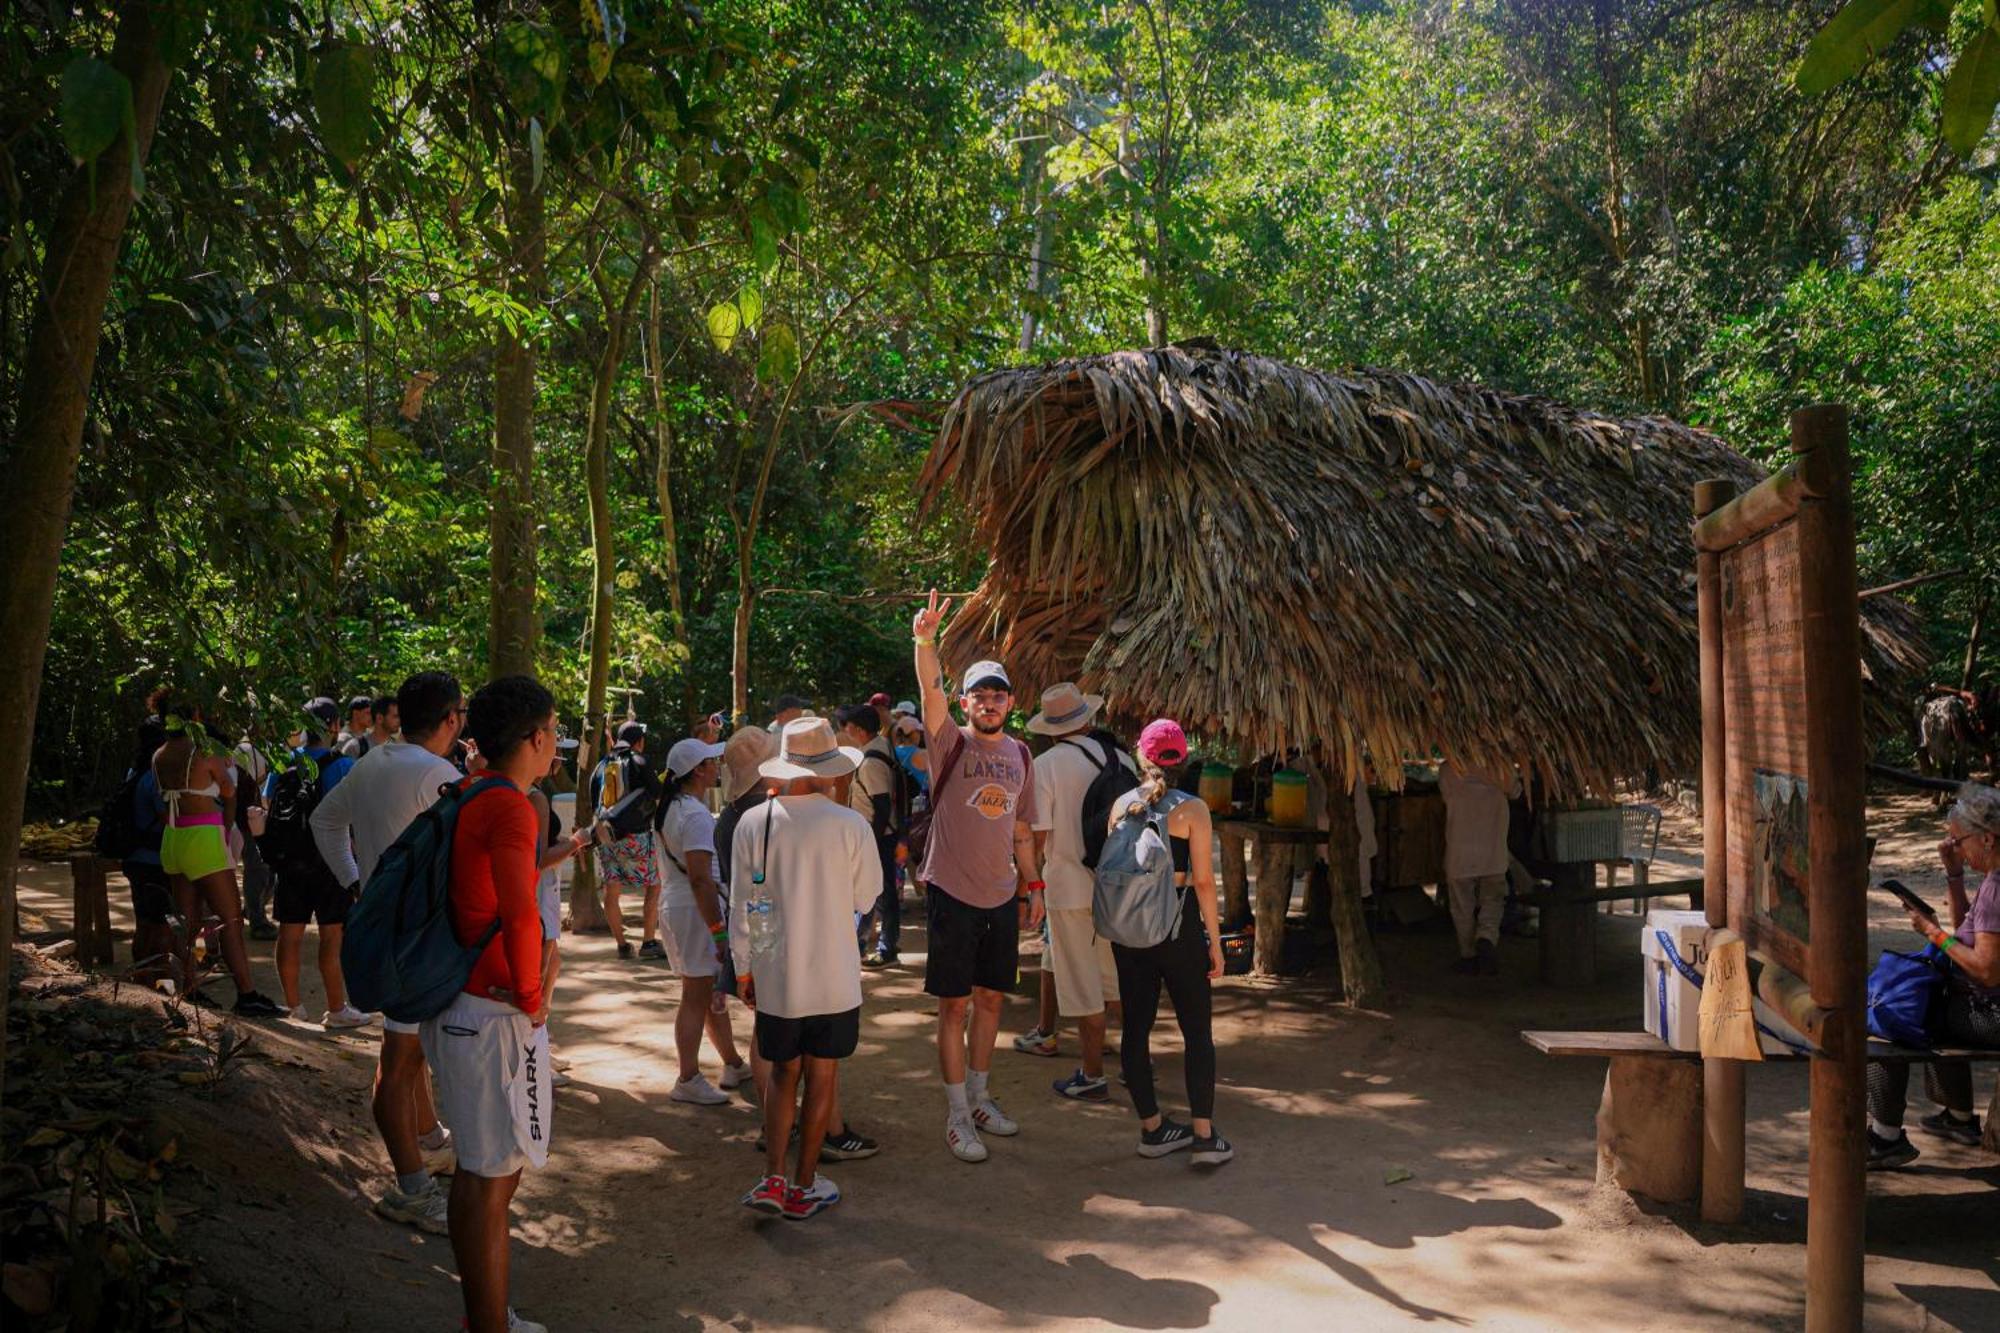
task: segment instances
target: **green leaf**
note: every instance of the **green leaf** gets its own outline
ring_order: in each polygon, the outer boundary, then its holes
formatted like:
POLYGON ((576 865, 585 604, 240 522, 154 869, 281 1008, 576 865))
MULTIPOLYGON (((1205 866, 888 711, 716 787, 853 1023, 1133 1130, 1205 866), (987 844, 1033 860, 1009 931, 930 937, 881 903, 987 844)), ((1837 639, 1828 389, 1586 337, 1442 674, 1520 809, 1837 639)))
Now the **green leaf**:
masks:
POLYGON ((794 187, 782 182, 773 182, 768 189, 767 197, 773 212, 788 234, 804 230, 809 219, 809 210, 802 193, 794 187))
POLYGON ((737 294, 736 305, 741 317, 741 330, 746 332, 755 327, 765 305, 759 289, 747 285, 737 294))
POLYGON ((706 315, 706 325, 711 339, 720 351, 727 352, 743 329, 741 315, 734 302, 722 302, 712 307, 706 315))
POLYGON ((1928 7, 1924 0, 1850 0, 1809 43, 1795 74, 1796 85, 1808 96, 1820 95, 1854 74, 1890 44, 1908 26, 1928 7))
POLYGON ((2000 30, 1985 26, 1974 36, 1957 58, 1944 87, 1942 101, 1943 134, 1947 144, 1963 157, 1975 151, 1991 124, 1996 103, 2000 101, 2000 30))
POLYGON ((131 107, 131 87, 125 76, 107 62, 92 56, 79 56, 69 63, 62 75, 59 121, 65 146, 79 162, 90 163, 112 145, 126 121, 131 107))
POLYGON ((373 129, 372 97, 375 83, 374 53, 370 47, 341 42, 321 47, 314 65, 312 97, 322 142, 334 157, 351 169, 368 148, 373 129))
POLYGON ((543 128, 538 118, 531 118, 528 125, 529 145, 531 160, 531 191, 540 192, 545 167, 545 136, 543 128))
POLYGON ((762 335, 762 344, 757 367, 757 379, 768 387, 789 383, 796 374, 799 366, 799 351, 795 336, 789 326, 780 323, 769 326, 762 335))
POLYGON ((750 238, 753 261, 760 275, 767 275, 776 267, 778 260, 778 243, 774 227, 774 220, 769 215, 768 209, 754 209, 750 217, 750 238))

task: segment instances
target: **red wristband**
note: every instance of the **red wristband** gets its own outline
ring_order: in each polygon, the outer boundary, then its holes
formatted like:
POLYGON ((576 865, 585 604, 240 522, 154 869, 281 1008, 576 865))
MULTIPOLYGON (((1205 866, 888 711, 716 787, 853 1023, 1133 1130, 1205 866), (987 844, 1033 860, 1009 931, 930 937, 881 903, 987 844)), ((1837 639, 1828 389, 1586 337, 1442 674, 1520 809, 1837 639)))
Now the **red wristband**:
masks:
POLYGON ((1028 883, 1017 894, 1017 898, 1025 898, 1031 895, 1045 890, 1045 882, 1039 879, 1028 883))

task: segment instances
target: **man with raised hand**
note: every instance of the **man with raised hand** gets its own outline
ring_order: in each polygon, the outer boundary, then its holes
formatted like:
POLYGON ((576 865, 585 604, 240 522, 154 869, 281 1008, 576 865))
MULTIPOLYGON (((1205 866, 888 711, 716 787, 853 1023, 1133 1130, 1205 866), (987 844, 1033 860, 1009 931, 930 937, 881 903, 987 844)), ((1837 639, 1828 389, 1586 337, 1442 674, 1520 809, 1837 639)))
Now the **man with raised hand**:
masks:
MULTIPOLYGON (((461 777, 448 758, 461 734, 464 713, 461 686, 449 672, 421 672, 403 681, 396 698, 403 738, 372 747, 309 816, 312 836, 322 858, 352 900, 357 900, 382 855, 412 822, 438 799, 441 788, 461 777)), ((373 1089, 372 1113, 392 1162, 397 1182, 375 1205, 379 1214, 443 1235, 447 1228, 447 1196, 431 1177, 429 1166, 445 1166, 452 1158, 450 1132, 439 1123, 417 1025, 384 1017, 381 1051, 373 1089)))
POLYGON ((1009 1137, 1020 1130, 991 1097, 988 1082, 1003 994, 1017 979, 1019 931, 1041 926, 1043 904, 1034 833, 1035 805, 1034 773, 1026 745, 1003 731, 1013 703, 1013 687, 1002 663, 977 661, 964 673, 959 700, 970 725, 962 726, 952 718, 937 649, 937 635, 949 605, 932 590, 928 605, 913 617, 914 657, 932 766, 932 820, 921 878, 927 885, 928 952, 924 990, 939 1000, 938 1055, 948 1101, 946 1144, 959 1160, 978 1163, 989 1156, 979 1131, 1009 1137))

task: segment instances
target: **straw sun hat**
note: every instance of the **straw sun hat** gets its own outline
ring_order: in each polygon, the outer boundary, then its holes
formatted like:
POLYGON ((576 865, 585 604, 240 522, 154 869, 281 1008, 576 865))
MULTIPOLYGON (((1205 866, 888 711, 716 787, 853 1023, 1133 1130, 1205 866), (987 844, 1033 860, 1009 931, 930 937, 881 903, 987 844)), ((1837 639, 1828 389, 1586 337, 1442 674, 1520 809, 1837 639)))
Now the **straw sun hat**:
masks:
POLYGON ((1041 710, 1025 724, 1031 733, 1052 736, 1068 735, 1086 728, 1106 701, 1103 695, 1083 695, 1074 683, 1062 682, 1045 689, 1041 696, 1041 710))
POLYGON ((863 761, 863 753, 858 749, 839 745, 828 720, 816 717, 801 717, 787 724, 781 734, 779 755, 761 762, 759 771, 763 777, 785 780, 819 777, 837 777, 853 773, 863 761))
POLYGON ((778 752, 778 738, 764 727, 746 727, 733 732, 724 748, 723 758, 725 799, 730 802, 738 800, 760 781, 759 766, 778 752))

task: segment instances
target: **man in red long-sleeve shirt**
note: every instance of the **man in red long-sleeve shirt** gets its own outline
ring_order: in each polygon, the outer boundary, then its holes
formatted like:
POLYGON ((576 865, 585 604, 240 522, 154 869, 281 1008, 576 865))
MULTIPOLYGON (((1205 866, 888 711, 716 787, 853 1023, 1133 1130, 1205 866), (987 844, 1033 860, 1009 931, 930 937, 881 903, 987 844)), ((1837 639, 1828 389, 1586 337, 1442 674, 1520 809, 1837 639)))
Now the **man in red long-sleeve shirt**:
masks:
POLYGON ((494 681, 471 696, 464 731, 476 742, 483 766, 466 783, 497 776, 506 782, 470 800, 459 813, 451 854, 449 902, 455 934, 461 942, 481 940, 498 920, 498 929, 479 957, 464 989, 444 1012, 424 1022, 420 1035, 436 1081, 440 1114, 454 1131, 458 1160, 449 1198, 449 1229, 471 1333, 546 1333, 544 1326, 514 1317, 508 1308, 509 1206, 524 1167, 546 1162, 552 1104, 545 1022, 549 1005, 541 974, 543 935, 537 900, 539 829, 524 789, 548 770, 557 740, 553 696, 531 677, 513 676, 494 681))

